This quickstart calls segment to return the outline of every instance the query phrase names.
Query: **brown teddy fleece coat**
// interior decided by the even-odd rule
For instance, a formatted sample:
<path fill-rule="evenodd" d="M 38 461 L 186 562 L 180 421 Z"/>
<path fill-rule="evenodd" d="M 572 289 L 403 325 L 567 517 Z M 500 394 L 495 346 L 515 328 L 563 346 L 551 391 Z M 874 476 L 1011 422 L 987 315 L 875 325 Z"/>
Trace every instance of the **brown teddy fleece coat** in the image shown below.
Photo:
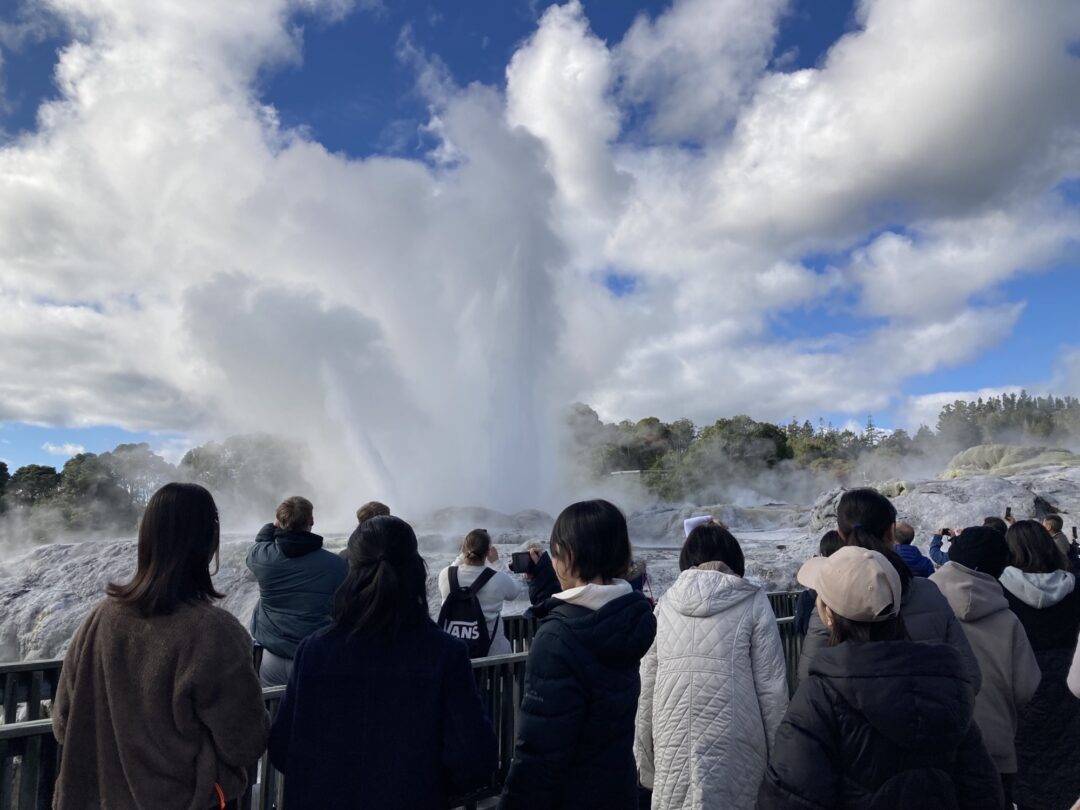
<path fill-rule="evenodd" d="M 54 803 L 56 810 L 207 810 L 218 805 L 215 782 L 229 799 L 236 798 L 247 788 L 247 768 L 255 764 L 267 745 L 269 722 L 252 662 L 250 637 L 231 613 L 207 603 L 184 604 L 168 615 L 145 617 L 109 597 L 93 609 L 72 640 L 63 665 L 53 708 L 53 731 L 63 750 Z"/>

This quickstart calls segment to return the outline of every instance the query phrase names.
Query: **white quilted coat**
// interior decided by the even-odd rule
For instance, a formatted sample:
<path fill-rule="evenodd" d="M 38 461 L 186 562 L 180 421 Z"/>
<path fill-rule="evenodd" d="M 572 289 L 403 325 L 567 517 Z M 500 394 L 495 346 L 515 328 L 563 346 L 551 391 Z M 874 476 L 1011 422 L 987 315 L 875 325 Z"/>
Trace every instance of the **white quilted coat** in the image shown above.
<path fill-rule="evenodd" d="M 637 718 L 635 749 L 642 785 L 653 788 L 653 810 L 681 808 L 730 810 L 753 809 L 776 731 L 786 711 L 788 702 L 784 656 L 774 614 L 761 588 L 733 574 L 692 569 L 682 572 L 674 585 L 667 591 L 657 609 L 658 627 L 655 641 L 641 664 L 642 689 Z"/>

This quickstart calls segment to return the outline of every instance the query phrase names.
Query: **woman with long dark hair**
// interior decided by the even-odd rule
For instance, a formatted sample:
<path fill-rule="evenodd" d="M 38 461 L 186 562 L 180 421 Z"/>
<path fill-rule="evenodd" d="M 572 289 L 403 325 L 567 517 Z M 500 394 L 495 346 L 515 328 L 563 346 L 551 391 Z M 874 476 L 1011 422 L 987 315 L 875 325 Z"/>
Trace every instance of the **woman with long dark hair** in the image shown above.
<path fill-rule="evenodd" d="M 911 639 L 918 642 L 947 643 L 956 649 L 964 665 L 964 671 L 976 694 L 980 690 L 981 678 L 978 662 L 957 618 L 945 597 L 934 583 L 923 577 L 915 577 L 904 561 L 892 550 L 897 513 L 889 499 L 872 488 L 858 488 L 843 493 L 837 508 L 837 525 L 842 544 L 875 551 L 883 555 L 894 567 L 900 579 L 903 595 L 899 610 Z M 830 634 L 816 611 L 811 614 L 808 629 L 800 656 L 799 669 L 800 680 L 807 678 L 817 653 L 827 646 Z"/>
<path fill-rule="evenodd" d="M 800 568 L 798 582 L 818 592 L 818 612 L 830 635 L 829 646 L 818 651 L 808 679 L 802 680 L 780 727 L 758 798 L 757 810 L 917 810 L 992 810 L 1004 806 L 1001 784 L 973 717 L 975 696 L 958 653 L 949 645 L 911 642 L 900 614 L 903 584 L 895 565 L 878 552 L 846 545 L 827 558 L 815 557 Z"/>
<path fill-rule="evenodd" d="M 53 806 L 59 810 L 97 810 L 102 807 L 173 809 L 223 808 L 245 792 L 250 770 L 265 749 L 269 723 L 252 661 L 250 637 L 233 615 L 211 603 L 223 596 L 214 589 L 209 568 L 219 546 L 218 512 L 209 491 L 195 484 L 168 483 L 154 494 L 147 505 L 139 528 L 137 569 L 129 583 L 108 585 L 107 598 L 94 608 L 72 639 L 62 668 L 53 707 L 53 731 L 64 750 Z"/>
<path fill-rule="evenodd" d="M 1032 700 L 1020 714 L 1016 741 L 1018 768 L 1014 797 L 1020 809 L 1068 807 L 1080 794 L 1080 771 L 1075 764 L 1075 753 L 1080 747 L 1080 705 L 1068 690 L 1066 680 L 1080 625 L 1080 595 L 1074 575 L 1066 569 L 1068 561 L 1055 545 L 1052 537 L 1043 525 L 1034 521 L 1018 521 L 1010 527 L 1006 536 L 1010 563 L 999 577 L 1006 599 L 1023 626 L 1038 663 L 1042 678 Z"/>
<path fill-rule="evenodd" d="M 637 773 L 634 756 L 635 712 L 640 690 L 639 663 L 653 642 L 657 626 L 650 602 L 624 579 L 633 562 L 626 520 L 618 508 L 605 500 L 575 502 L 559 515 L 552 530 L 550 546 L 551 560 L 563 590 L 532 609 L 541 621 L 529 652 L 515 754 L 500 802 L 500 810 L 627 810 L 637 802 Z"/>
<path fill-rule="evenodd" d="M 332 626 L 307 637 L 297 649 L 293 671 L 271 732 L 270 758 L 285 775 L 285 799 L 290 810 L 361 810 L 406 810 L 445 807 L 451 797 L 482 786 L 496 768 L 496 739 L 483 710 L 465 645 L 438 629 L 429 616 L 426 586 L 427 570 L 411 526 L 395 516 L 378 516 L 362 523 L 348 541 L 349 574 L 337 594 Z"/>

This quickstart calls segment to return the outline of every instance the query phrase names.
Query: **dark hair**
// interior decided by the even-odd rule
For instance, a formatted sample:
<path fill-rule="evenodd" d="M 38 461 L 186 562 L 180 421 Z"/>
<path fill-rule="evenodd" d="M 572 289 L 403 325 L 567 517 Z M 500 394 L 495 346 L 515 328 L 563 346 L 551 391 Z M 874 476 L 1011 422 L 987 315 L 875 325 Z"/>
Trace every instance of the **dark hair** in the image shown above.
<path fill-rule="evenodd" d="M 893 565 L 901 579 L 902 591 L 906 594 L 910 587 L 913 575 L 910 569 L 891 547 L 886 537 L 891 527 L 895 524 L 897 513 L 890 500 L 873 488 L 860 488 L 846 491 L 841 498 L 837 508 L 838 529 L 844 545 L 864 548 L 881 553 Z"/>
<path fill-rule="evenodd" d="M 481 562 L 485 561 L 489 552 L 491 545 L 491 539 L 487 530 L 480 528 L 471 531 L 467 534 L 464 540 L 461 551 L 462 555 L 468 560 Z"/>
<path fill-rule="evenodd" d="M 819 545 L 819 555 L 823 557 L 828 557 L 843 545 L 842 538 L 837 530 L 829 530 L 820 538 Z"/>
<path fill-rule="evenodd" d="M 863 642 L 874 641 L 901 641 L 910 640 L 907 630 L 902 618 L 899 614 L 886 620 L 878 622 L 861 622 L 851 620 L 832 612 L 833 623 L 830 632 L 830 646 L 836 646 L 847 641 Z"/>
<path fill-rule="evenodd" d="M 707 562 L 719 561 L 723 563 L 741 578 L 745 573 L 745 560 L 740 544 L 727 528 L 714 522 L 696 526 L 686 539 L 679 557 L 680 572 Z"/>
<path fill-rule="evenodd" d="M 571 504 L 560 513 L 553 527 L 550 542 L 550 553 L 553 558 L 563 559 L 569 555 L 573 573 L 583 581 L 606 580 L 624 577 L 632 565 L 632 555 L 626 520 L 621 511 L 608 501 L 598 499 Z"/>
<path fill-rule="evenodd" d="M 357 523 L 360 524 L 374 517 L 381 516 L 389 516 L 391 513 L 388 506 L 378 501 L 371 501 L 358 508 L 356 512 Z"/>
<path fill-rule="evenodd" d="M 350 536 L 347 547 L 349 573 L 335 596 L 333 619 L 338 630 L 349 634 L 372 632 L 394 636 L 405 625 L 419 623 L 428 617 L 426 563 L 420 555 L 416 536 L 411 526 L 399 518 L 391 516 L 376 516 L 359 525 Z"/>
<path fill-rule="evenodd" d="M 1044 519 L 1045 523 L 1050 524 L 1046 528 L 1053 532 L 1060 532 L 1063 530 L 1064 522 L 1060 515 L 1056 514 L 1049 514 Z"/>
<path fill-rule="evenodd" d="M 313 503 L 303 496 L 292 496 L 285 499 L 277 508 L 275 516 L 281 528 L 290 531 L 305 531 L 311 528 L 313 521 Z"/>
<path fill-rule="evenodd" d="M 1008 526 L 1004 520 L 999 517 L 992 516 L 984 519 L 983 527 L 990 528 L 998 532 L 1004 536 L 1008 531 Z"/>
<path fill-rule="evenodd" d="M 138 537 L 137 568 L 131 580 L 123 585 L 108 583 L 107 595 L 127 605 L 136 607 L 146 617 L 172 613 L 180 603 L 206 602 L 224 597 L 213 586 L 209 569 L 210 561 L 218 552 L 220 540 L 218 511 L 211 493 L 200 485 L 192 483 L 168 483 L 159 489 L 149 500 L 140 523 Z"/>
<path fill-rule="evenodd" d="M 1040 523 L 1030 520 L 1023 520 L 1015 523 L 1009 528 L 1006 537 L 1009 549 L 1011 565 L 1028 573 L 1049 573 L 1059 570 L 1068 570 L 1068 561 L 1057 547 L 1047 529 Z"/>
<path fill-rule="evenodd" d="M 896 524 L 894 531 L 894 536 L 895 540 L 898 544 L 909 545 L 915 540 L 915 529 L 909 524 L 905 522 L 901 522 Z"/>

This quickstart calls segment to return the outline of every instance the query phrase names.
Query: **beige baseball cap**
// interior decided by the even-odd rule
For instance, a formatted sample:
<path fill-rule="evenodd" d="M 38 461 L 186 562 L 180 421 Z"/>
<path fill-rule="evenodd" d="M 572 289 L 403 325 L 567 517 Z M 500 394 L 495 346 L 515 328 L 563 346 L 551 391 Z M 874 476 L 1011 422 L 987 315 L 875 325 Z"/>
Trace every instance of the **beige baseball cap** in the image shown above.
<path fill-rule="evenodd" d="M 824 604 L 838 615 L 849 620 L 864 622 L 880 622 L 896 616 L 901 605 L 902 589 L 900 578 L 892 564 L 879 552 L 846 545 L 827 557 L 816 557 L 809 560 L 800 568 L 797 577 L 799 583 L 816 591 Z"/>

